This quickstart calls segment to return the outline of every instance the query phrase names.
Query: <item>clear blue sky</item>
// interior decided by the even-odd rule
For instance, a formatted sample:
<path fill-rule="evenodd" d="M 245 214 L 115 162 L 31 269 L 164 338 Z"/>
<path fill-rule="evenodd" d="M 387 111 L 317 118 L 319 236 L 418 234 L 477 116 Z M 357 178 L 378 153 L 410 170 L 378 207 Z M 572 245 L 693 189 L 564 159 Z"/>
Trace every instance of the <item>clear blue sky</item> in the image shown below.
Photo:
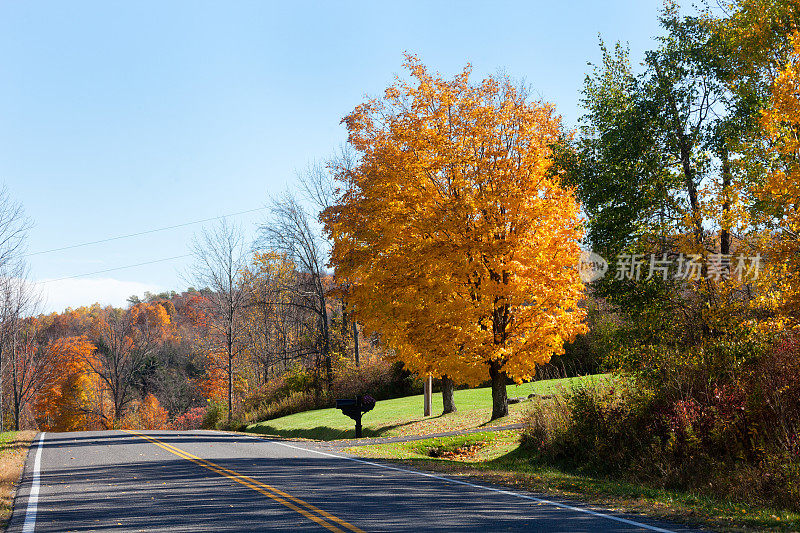
<path fill-rule="evenodd" d="M 0 178 L 35 223 L 27 247 L 33 252 L 262 207 L 271 195 L 293 185 L 297 170 L 327 155 L 346 138 L 339 120 L 368 95 L 379 95 L 401 69 L 403 51 L 416 52 L 429 67 L 450 76 L 471 61 L 478 77 L 502 69 L 516 78 L 524 78 L 543 99 L 554 102 L 568 125 L 574 126 L 580 113 L 579 92 L 590 61 L 599 60 L 598 33 L 607 41 L 628 41 L 635 62 L 653 43 L 661 0 L 533 2 L 345 2 L 141 1 L 129 2 L 0 2 Z M 60 278 L 185 254 L 192 235 L 200 225 L 88 247 L 30 257 L 31 277 L 40 280 Z M 128 294 L 187 287 L 178 273 L 189 264 L 183 259 L 45 285 L 49 310 L 100 302 L 120 304 Z M 259 220 L 258 213 L 235 217 L 250 231 Z"/>

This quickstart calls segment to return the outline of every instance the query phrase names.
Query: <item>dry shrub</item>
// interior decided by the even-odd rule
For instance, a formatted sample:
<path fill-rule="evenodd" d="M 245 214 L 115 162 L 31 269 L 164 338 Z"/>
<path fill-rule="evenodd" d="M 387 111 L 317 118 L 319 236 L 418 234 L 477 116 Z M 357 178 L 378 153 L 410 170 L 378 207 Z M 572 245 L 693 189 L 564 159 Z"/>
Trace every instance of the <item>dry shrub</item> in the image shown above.
<path fill-rule="evenodd" d="M 523 444 L 539 458 L 570 468 L 595 473 L 617 473 L 626 470 L 648 448 L 651 432 L 648 426 L 651 405 L 646 397 L 620 379 L 612 383 L 582 384 L 565 391 L 550 401 L 539 403 L 529 414 L 522 437 Z"/>
<path fill-rule="evenodd" d="M 800 335 L 782 340 L 771 352 L 762 357 L 751 373 L 748 385 L 751 391 L 747 409 L 756 426 L 762 430 L 756 436 L 758 448 L 785 455 L 795 461 L 800 461 Z"/>
<path fill-rule="evenodd" d="M 320 401 L 314 393 L 310 392 L 293 392 L 288 396 L 276 401 L 263 405 L 256 410 L 248 412 L 246 416 L 246 422 L 253 422 L 269 420 L 300 412 L 314 409 L 319 407 Z"/>
<path fill-rule="evenodd" d="M 367 362 L 357 367 L 349 360 L 343 362 L 337 370 L 332 386 L 332 393 L 337 398 L 353 398 L 359 395 L 368 394 L 379 400 L 394 398 L 409 395 L 415 391 L 417 379 L 404 369 L 401 363 L 392 363 L 382 358 L 378 358 Z"/>
<path fill-rule="evenodd" d="M 528 449 L 541 453 L 552 448 L 555 440 L 566 432 L 571 430 L 570 409 L 561 397 L 555 397 L 549 400 L 544 400 L 534 403 L 527 413 L 524 421 L 525 427 L 521 435 L 521 445 Z"/>
<path fill-rule="evenodd" d="M 661 488 L 694 491 L 732 500 L 796 511 L 800 509 L 800 341 L 795 338 L 780 343 L 756 358 L 725 383 L 717 382 L 694 388 L 673 388 L 669 382 L 654 390 L 641 381 L 616 381 L 608 387 L 581 386 L 566 392 L 561 400 L 536 404 L 528 416 L 521 440 L 533 460 L 592 475 L 611 476 L 617 479 Z M 684 384 L 696 378 L 690 374 Z"/>

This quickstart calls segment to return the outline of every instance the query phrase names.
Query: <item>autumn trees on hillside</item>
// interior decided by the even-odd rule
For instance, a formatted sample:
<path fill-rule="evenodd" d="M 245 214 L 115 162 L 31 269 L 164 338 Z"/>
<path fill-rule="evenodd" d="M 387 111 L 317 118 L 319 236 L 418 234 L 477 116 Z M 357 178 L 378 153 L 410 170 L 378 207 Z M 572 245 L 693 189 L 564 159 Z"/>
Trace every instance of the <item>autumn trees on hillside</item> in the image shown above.
<path fill-rule="evenodd" d="M 41 374 L 31 398 L 35 423 L 42 429 L 66 431 L 128 427 L 162 427 L 169 416 L 175 417 L 204 400 L 195 392 L 198 373 L 192 370 L 193 360 L 200 355 L 192 335 L 195 324 L 191 319 L 190 295 L 176 295 L 170 300 L 150 299 L 125 308 L 93 306 L 25 319 L 38 334 L 32 340 L 47 370 Z"/>
<path fill-rule="evenodd" d="M 553 146 L 563 133 L 551 105 L 533 102 L 506 77 L 492 77 L 471 83 L 469 67 L 450 81 L 430 74 L 416 58 L 408 55 L 406 65 L 412 80 L 388 87 L 384 98 L 365 102 L 344 119 L 349 133 L 349 143 L 360 157 L 355 165 L 336 169 L 342 192 L 338 203 L 325 210 L 322 216 L 333 243 L 332 260 L 337 276 L 350 283 L 347 302 L 351 313 L 397 352 L 397 356 L 416 372 L 453 377 L 463 383 L 492 378 L 493 419 L 507 415 L 506 379 L 526 380 L 582 329 L 583 311 L 577 307 L 583 291 L 575 266 L 581 234 L 578 205 L 557 174 L 550 172 Z"/>
<path fill-rule="evenodd" d="M 91 336 L 96 348 L 94 352 L 85 358 L 84 362 L 99 379 L 103 388 L 108 392 L 111 400 L 112 413 L 104 413 L 102 400 L 99 404 L 100 412 L 96 414 L 107 424 L 123 417 L 126 406 L 134 399 L 131 394 L 134 388 L 136 375 L 146 363 L 148 358 L 161 344 L 169 332 L 170 318 L 163 306 L 159 304 L 142 303 L 123 310 L 110 307 L 100 310 L 92 317 Z"/>

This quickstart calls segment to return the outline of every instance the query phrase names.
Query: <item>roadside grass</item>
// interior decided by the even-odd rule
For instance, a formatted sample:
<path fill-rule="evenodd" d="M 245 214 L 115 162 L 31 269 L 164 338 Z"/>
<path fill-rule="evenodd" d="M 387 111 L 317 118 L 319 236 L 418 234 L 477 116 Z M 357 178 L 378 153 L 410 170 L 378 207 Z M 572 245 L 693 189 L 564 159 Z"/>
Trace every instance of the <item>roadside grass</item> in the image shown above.
<path fill-rule="evenodd" d="M 800 514 L 754 506 L 692 493 L 666 490 L 601 478 L 579 475 L 534 462 L 526 451 L 519 447 L 519 430 L 509 430 L 430 439 L 399 443 L 350 447 L 343 451 L 360 457 L 385 460 L 415 468 L 473 478 L 481 482 L 501 485 L 512 488 L 584 501 L 607 509 L 662 518 L 690 524 L 707 526 L 722 531 L 800 531 Z"/>
<path fill-rule="evenodd" d="M 15 432 L 0 432 L 0 526 L 4 530 L 12 514 L 15 490 L 20 478 L 29 446 L 36 434 L 36 431 L 23 431 Z"/>
<path fill-rule="evenodd" d="M 423 396 L 418 395 L 375 402 L 375 409 L 363 415 L 363 437 L 384 437 L 420 435 L 510 424 L 522 422 L 532 401 L 546 401 L 548 396 L 555 395 L 575 385 L 610 379 L 606 374 L 574 378 L 537 381 L 516 386 L 511 384 L 508 388 L 508 397 L 526 397 L 531 394 L 539 395 L 532 400 L 509 405 L 509 416 L 490 422 L 491 408 L 491 388 L 468 389 L 455 391 L 454 396 L 457 412 L 444 415 L 422 416 Z M 327 440 L 354 438 L 354 422 L 334 407 L 303 412 L 271 420 L 251 424 L 245 427 L 246 432 L 285 437 Z M 435 393 L 433 397 L 434 412 L 441 411 L 441 393 Z"/>

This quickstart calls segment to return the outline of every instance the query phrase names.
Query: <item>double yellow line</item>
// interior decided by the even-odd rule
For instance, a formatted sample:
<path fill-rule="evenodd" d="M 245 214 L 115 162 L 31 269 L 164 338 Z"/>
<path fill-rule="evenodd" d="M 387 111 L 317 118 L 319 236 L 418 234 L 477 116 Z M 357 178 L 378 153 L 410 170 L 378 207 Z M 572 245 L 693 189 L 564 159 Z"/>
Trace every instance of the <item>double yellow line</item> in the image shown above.
<path fill-rule="evenodd" d="M 150 442 L 169 452 L 194 463 L 260 493 L 298 513 L 333 532 L 342 533 L 347 533 L 335 524 L 355 533 L 367 533 L 357 527 L 332 515 L 327 512 L 276 488 L 191 454 L 185 451 L 150 436 L 135 431 L 125 430 L 125 432 Z"/>

